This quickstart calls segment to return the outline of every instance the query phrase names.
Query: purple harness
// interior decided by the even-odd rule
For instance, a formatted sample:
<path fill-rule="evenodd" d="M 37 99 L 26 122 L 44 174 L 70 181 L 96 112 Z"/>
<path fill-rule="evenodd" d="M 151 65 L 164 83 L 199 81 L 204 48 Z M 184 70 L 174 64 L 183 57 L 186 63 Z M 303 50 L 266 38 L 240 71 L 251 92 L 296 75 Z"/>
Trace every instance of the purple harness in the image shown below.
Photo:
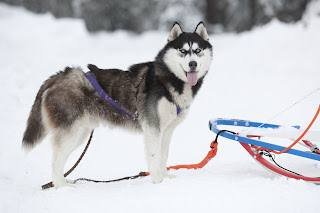
<path fill-rule="evenodd" d="M 108 95 L 102 88 L 99 84 L 94 76 L 94 75 L 91 71 L 87 71 L 89 72 L 86 72 L 86 75 L 89 80 L 94 88 L 100 95 L 104 99 L 115 107 L 123 112 L 134 119 L 138 118 L 137 117 L 137 114 L 132 114 L 128 112 L 117 104 L 114 100 L 110 99 L 112 98 L 108 96 Z M 177 115 L 179 115 L 181 111 L 181 110 L 180 106 L 177 104 L 176 103 Z"/>

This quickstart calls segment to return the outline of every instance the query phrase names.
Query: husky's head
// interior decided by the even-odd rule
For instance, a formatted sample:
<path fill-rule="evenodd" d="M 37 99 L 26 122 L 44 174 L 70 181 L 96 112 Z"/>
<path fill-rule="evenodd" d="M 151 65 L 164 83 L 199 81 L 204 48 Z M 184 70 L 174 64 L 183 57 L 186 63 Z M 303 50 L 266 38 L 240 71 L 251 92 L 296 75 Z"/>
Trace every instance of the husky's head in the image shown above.
<path fill-rule="evenodd" d="M 160 52 L 157 58 L 162 59 L 172 73 L 181 80 L 188 83 L 191 86 L 195 86 L 200 78 L 202 78 L 207 72 L 210 66 L 212 58 L 212 47 L 209 41 L 209 37 L 206 29 L 203 23 L 204 22 L 200 22 L 193 33 L 183 32 L 179 24 L 175 23 L 172 28 L 168 38 L 168 42 L 164 49 Z"/>

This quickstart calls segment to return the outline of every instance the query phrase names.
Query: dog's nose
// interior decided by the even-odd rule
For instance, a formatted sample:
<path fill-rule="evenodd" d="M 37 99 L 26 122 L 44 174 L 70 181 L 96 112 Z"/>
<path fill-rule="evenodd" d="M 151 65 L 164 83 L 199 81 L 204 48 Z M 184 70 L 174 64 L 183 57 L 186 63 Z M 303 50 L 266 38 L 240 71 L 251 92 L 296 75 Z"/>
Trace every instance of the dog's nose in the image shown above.
<path fill-rule="evenodd" d="M 189 64 L 189 68 L 190 66 L 191 70 L 195 70 L 197 67 L 197 62 L 195 61 L 190 61 Z"/>

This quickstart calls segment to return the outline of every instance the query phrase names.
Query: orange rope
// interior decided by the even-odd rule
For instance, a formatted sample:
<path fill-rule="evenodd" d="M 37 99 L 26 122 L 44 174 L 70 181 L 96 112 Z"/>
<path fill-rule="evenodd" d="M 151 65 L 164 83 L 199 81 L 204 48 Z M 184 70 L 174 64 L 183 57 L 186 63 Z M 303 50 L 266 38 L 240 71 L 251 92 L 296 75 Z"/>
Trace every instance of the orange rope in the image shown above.
<path fill-rule="evenodd" d="M 179 165 L 167 167 L 167 170 L 173 169 L 177 170 L 182 168 L 189 169 L 198 169 L 203 168 L 214 156 L 215 158 L 218 148 L 218 143 L 213 141 L 211 144 L 211 149 L 208 153 L 206 157 L 199 163 L 197 164 L 183 165 Z"/>
<path fill-rule="evenodd" d="M 281 151 L 276 151 L 268 149 L 261 147 L 257 149 L 257 151 L 266 150 L 270 151 L 276 154 L 281 154 L 286 152 L 299 142 L 305 135 L 309 130 L 318 116 L 320 111 L 320 104 L 318 108 L 318 109 L 315 115 L 312 120 L 308 126 L 300 136 L 301 137 L 299 137 L 289 146 L 283 150 Z"/>
<path fill-rule="evenodd" d="M 167 167 L 167 170 L 173 169 L 177 170 L 182 169 L 199 169 L 204 167 L 210 160 L 216 156 L 218 148 L 218 143 L 214 141 L 211 144 L 211 149 L 208 153 L 206 157 L 199 163 L 198 164 L 182 165 L 171 166 Z M 150 173 L 148 172 L 144 172 L 146 176 L 150 175 Z"/>

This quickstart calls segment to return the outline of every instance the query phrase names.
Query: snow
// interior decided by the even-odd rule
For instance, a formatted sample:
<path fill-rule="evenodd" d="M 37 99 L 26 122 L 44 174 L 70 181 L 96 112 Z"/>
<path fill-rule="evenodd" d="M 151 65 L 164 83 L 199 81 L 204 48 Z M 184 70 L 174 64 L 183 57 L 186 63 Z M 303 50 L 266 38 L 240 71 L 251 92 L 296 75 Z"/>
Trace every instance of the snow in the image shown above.
<path fill-rule="evenodd" d="M 67 66 L 80 66 L 84 69 L 89 62 L 104 68 L 115 68 L 125 69 L 132 64 L 152 60 L 165 43 L 168 33 L 151 31 L 140 35 L 131 34 L 127 32 L 103 33 L 89 34 L 85 29 L 84 22 L 74 19 L 55 19 L 49 14 L 35 15 L 20 8 L 0 4 L 0 56 L 1 74 L 0 83 L 1 91 L 0 119 L 1 123 L 0 160 L 0 212 L 183 212 L 317 212 L 320 193 L 319 185 L 277 176 L 262 168 L 235 142 L 219 137 L 219 153 L 205 168 L 198 170 L 188 170 L 170 171 L 177 178 L 167 179 L 160 184 L 152 184 L 149 177 L 107 184 L 100 184 L 81 182 L 72 187 L 42 191 L 40 186 L 51 180 L 51 155 L 49 138 L 45 139 L 42 143 L 27 155 L 21 150 L 21 141 L 27 118 L 37 92 L 42 82 L 51 75 Z M 208 152 L 210 143 L 215 136 L 208 128 L 208 120 L 213 117 L 235 118 L 263 122 L 285 109 L 319 87 L 320 71 L 319 51 L 320 47 L 320 1 L 313 2 L 303 20 L 294 24 L 284 24 L 275 20 L 263 27 L 258 27 L 251 31 L 239 34 L 230 33 L 209 36 L 214 48 L 214 57 L 212 66 L 203 86 L 196 99 L 185 122 L 178 127 L 173 137 L 168 165 L 199 163 Z M 142 137 L 120 130 L 100 127 L 96 130 L 90 147 L 83 160 L 69 178 L 85 177 L 106 180 L 137 174 L 141 171 L 146 171 L 143 148 Z M 319 104 L 320 91 L 312 95 L 272 120 L 271 123 L 286 125 L 300 125 L 303 129 L 309 124 Z M 312 176 L 320 176 L 320 164 L 316 161 L 296 157 L 284 154 L 276 157 L 277 162 L 292 170 Z M 70 168 L 83 150 L 84 145 L 69 157 L 66 169 Z M 315 131 L 319 131 L 320 119 L 310 128 Z"/>

